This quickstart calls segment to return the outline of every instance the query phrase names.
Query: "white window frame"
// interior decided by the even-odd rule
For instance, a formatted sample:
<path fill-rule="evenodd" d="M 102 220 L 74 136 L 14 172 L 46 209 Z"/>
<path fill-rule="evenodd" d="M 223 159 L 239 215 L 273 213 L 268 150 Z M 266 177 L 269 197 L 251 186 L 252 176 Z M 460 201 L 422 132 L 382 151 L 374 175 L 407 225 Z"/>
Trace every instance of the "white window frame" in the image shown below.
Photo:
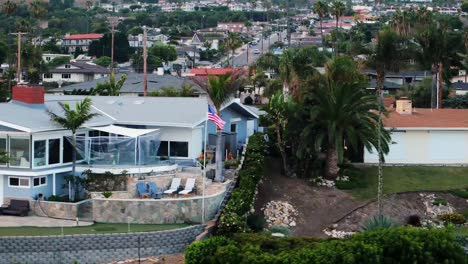
<path fill-rule="evenodd" d="M 19 188 L 30 189 L 31 185 L 31 179 L 28 177 L 22 177 L 12 176 L 8 176 L 8 187 L 17 188 Z M 19 186 L 10 185 L 10 179 L 13 178 L 17 178 L 18 180 L 19 185 L 22 179 L 23 181 L 24 179 L 28 180 L 28 186 L 24 186 L 18 185 Z"/>
<path fill-rule="evenodd" d="M 42 186 L 47 186 L 47 176 L 40 176 L 38 177 L 33 177 L 32 180 L 32 184 L 33 188 L 44 187 Z M 39 185 L 34 185 L 34 179 L 39 179 Z M 45 183 L 43 184 L 41 183 L 41 179 L 43 178 L 45 179 Z"/>
<path fill-rule="evenodd" d="M 11 162 L 9 162 L 9 167 L 12 168 L 16 168 L 31 169 L 32 167 L 33 154 L 32 150 L 34 146 L 33 145 L 33 141 L 30 136 L 25 136 L 9 135 L 8 138 L 8 149 L 9 157 L 11 154 L 11 140 L 18 139 L 25 139 L 29 140 L 29 167 L 24 167 L 11 165 Z"/>
<path fill-rule="evenodd" d="M 44 141 L 46 142 L 45 153 L 45 165 L 40 166 L 36 166 L 33 161 L 33 164 L 32 162 L 33 167 L 31 168 L 51 168 L 63 165 L 63 136 L 60 136 L 56 134 L 48 136 L 41 136 L 33 137 L 32 144 L 32 160 L 34 161 L 35 156 L 34 155 L 35 149 L 34 142 L 39 141 Z M 59 154 L 59 162 L 54 164 L 49 164 L 49 140 L 55 140 L 53 139 L 58 139 L 60 143 L 59 144 L 59 149 L 60 153 Z"/>
<path fill-rule="evenodd" d="M 5 151 L 9 156 L 9 148 L 8 143 L 9 145 L 8 137 L 5 135 L 0 135 L 0 139 L 4 139 L 6 144 L 5 149 L 0 149 L 0 151 Z M 8 162 L 4 163 L 0 163 L 0 167 L 8 167 Z"/>

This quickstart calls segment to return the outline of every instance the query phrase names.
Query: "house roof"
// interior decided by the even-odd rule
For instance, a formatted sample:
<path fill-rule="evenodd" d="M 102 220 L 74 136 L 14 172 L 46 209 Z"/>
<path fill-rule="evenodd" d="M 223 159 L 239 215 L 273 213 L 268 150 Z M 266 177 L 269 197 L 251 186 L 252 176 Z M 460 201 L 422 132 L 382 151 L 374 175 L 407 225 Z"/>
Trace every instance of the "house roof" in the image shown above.
<path fill-rule="evenodd" d="M 385 73 L 385 77 L 431 77 L 432 75 L 431 71 L 425 71 L 411 70 L 407 70 L 409 71 L 391 72 L 387 72 Z M 374 70 L 364 70 L 363 69 L 362 74 L 371 75 L 376 75 L 376 71 Z"/>
<path fill-rule="evenodd" d="M 88 62 L 84 61 L 74 61 L 67 63 L 59 66 L 53 69 L 49 69 L 49 73 L 74 73 L 93 74 L 109 74 L 110 70 L 106 68 L 93 63 Z M 63 68 L 63 66 L 67 64 L 69 64 L 77 68 Z"/>
<path fill-rule="evenodd" d="M 399 89 L 403 86 L 401 85 L 393 82 L 385 81 L 384 82 L 384 89 Z M 377 87 L 377 83 L 376 79 L 371 79 L 370 81 L 369 88 L 375 88 Z"/>
<path fill-rule="evenodd" d="M 192 89 L 193 89 L 199 94 L 205 93 L 203 89 L 202 89 L 192 81 L 186 78 L 169 75 L 164 75 L 148 74 L 148 81 L 147 85 L 149 93 L 154 92 L 160 91 L 162 87 L 169 87 L 180 88 L 184 85 L 192 85 Z M 125 82 L 120 91 L 122 94 L 129 93 L 144 93 L 143 80 L 143 74 L 135 73 L 129 73 Z M 48 91 L 55 92 L 71 92 L 75 90 L 89 91 L 91 88 L 95 88 L 98 83 L 103 83 L 109 80 L 106 78 L 100 78 L 100 79 L 79 83 L 58 88 L 50 90 Z M 123 74 L 117 74 L 115 78 L 118 80 Z"/>
<path fill-rule="evenodd" d="M 426 109 L 418 108 L 413 110 L 413 114 L 400 114 L 395 111 L 391 111 L 388 116 L 383 119 L 385 127 L 400 128 L 448 128 L 468 128 L 468 109 Z"/>
<path fill-rule="evenodd" d="M 27 132 L 35 132 L 57 130 L 63 129 L 50 120 L 47 110 L 60 114 L 61 112 L 59 103 L 69 103 L 72 108 L 80 101 L 87 97 L 91 98 L 92 102 L 92 112 L 100 114 L 85 124 L 83 127 L 106 126 L 114 124 L 129 125 L 168 126 L 193 128 L 202 122 L 206 117 L 207 98 L 203 97 L 149 97 L 103 96 L 68 96 L 46 95 L 44 105 L 31 105 L 15 101 L 4 103 L 0 103 L 0 126 L 5 126 L 14 129 Z"/>
<path fill-rule="evenodd" d="M 103 37 L 103 34 L 91 33 L 89 34 L 75 34 L 66 36 L 62 39 L 67 40 L 73 40 L 90 39 L 99 39 Z"/>
<path fill-rule="evenodd" d="M 252 118 L 259 118 L 259 110 L 257 109 L 252 109 L 252 108 L 241 103 L 240 104 L 240 100 L 237 98 L 233 99 L 233 100 L 226 104 L 221 107 L 221 111 L 222 111 L 227 108 L 231 108 L 238 112 L 242 113 L 247 116 L 249 116 Z"/>
<path fill-rule="evenodd" d="M 459 90 L 464 91 L 468 90 L 468 83 L 454 82 L 456 83 L 452 83 L 452 85 L 455 90 Z"/>
<path fill-rule="evenodd" d="M 196 75 L 223 75 L 234 72 L 237 69 L 233 68 L 193 68 L 190 73 Z"/>

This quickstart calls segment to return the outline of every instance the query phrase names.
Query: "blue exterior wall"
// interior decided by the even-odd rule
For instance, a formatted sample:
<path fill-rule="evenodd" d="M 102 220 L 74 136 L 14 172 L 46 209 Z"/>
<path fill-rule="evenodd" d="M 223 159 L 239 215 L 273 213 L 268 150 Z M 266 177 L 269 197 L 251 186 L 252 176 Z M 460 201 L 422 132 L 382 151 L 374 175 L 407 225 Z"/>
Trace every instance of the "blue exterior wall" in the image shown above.
<path fill-rule="evenodd" d="M 47 185 L 38 187 L 33 187 L 33 177 L 29 177 L 30 179 L 30 184 L 31 186 L 29 188 L 11 187 L 8 186 L 8 174 L 2 177 L 4 177 L 4 197 L 21 198 L 37 198 L 37 195 L 40 193 L 47 197 L 51 195 L 52 195 L 53 186 L 52 179 L 52 175 L 47 175 Z"/>
<path fill-rule="evenodd" d="M 224 127 L 224 132 L 231 132 L 230 130 L 231 126 L 231 119 L 236 118 L 240 118 L 241 120 L 236 122 L 232 122 L 237 125 L 237 142 L 244 144 L 247 138 L 247 120 L 254 120 L 254 131 L 258 131 L 258 119 L 254 119 L 244 115 L 243 114 L 233 110 L 229 107 L 221 111 L 221 117 L 226 123 Z M 216 125 L 212 122 L 208 120 L 208 134 L 216 134 Z M 203 130 L 203 137 L 204 135 L 204 129 Z M 204 127 L 204 123 L 201 125 Z"/>
<path fill-rule="evenodd" d="M 65 173 L 57 173 L 56 176 L 56 195 L 61 196 L 68 195 L 68 188 L 65 187 L 65 189 L 63 186 L 66 182 L 64 178 L 66 176 L 71 174 L 71 172 L 67 172 Z"/>

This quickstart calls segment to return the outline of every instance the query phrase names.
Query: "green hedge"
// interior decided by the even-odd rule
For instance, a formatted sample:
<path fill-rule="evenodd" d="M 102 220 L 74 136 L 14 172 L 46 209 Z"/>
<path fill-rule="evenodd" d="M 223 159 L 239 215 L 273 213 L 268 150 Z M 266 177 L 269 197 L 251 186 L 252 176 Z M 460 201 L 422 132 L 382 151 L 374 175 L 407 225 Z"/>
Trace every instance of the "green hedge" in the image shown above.
<path fill-rule="evenodd" d="M 275 238 L 266 235 L 252 234 L 235 234 L 229 238 L 223 237 L 215 237 L 202 241 L 193 243 L 185 250 L 185 260 L 186 264 L 223 263 L 266 263 L 270 264 L 309 263 L 371 264 L 378 263 L 422 263 L 426 264 L 437 263 L 467 263 L 466 255 L 461 247 L 456 241 L 453 232 L 446 229 L 430 230 L 412 227 L 399 227 L 388 229 L 382 229 L 360 233 L 343 240 L 320 240 L 304 238 Z"/>
<path fill-rule="evenodd" d="M 239 174 L 238 186 L 233 191 L 228 201 L 220 218 L 218 226 L 218 232 L 224 234 L 242 232 L 247 229 L 246 220 L 246 216 L 251 207 L 253 201 L 258 183 L 264 174 L 264 159 L 267 147 L 263 134 L 257 133 L 249 137 L 249 141 L 247 148 L 243 166 Z"/>

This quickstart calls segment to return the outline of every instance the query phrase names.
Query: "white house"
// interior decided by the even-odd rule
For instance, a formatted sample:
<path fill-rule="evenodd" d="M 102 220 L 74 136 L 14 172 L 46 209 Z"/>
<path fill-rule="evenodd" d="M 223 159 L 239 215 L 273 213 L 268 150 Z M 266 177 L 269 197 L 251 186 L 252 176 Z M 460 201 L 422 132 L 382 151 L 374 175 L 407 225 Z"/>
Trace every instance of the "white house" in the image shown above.
<path fill-rule="evenodd" d="M 78 156 L 77 173 L 90 169 L 94 172 L 101 173 L 107 172 L 118 173 L 124 170 L 131 174 L 135 174 L 175 170 L 179 166 L 195 166 L 195 160 L 202 151 L 203 124 L 207 117 L 207 97 L 128 97 L 92 96 L 92 112 L 98 115 L 84 125 L 77 133 L 77 142 Z M 67 96 L 45 95 L 44 88 L 19 85 L 13 88 L 12 101 L 0 104 L 0 149 L 7 152 L 11 161 L 5 164 L 0 164 L 0 205 L 5 197 L 22 198 L 33 198 L 40 193 L 47 197 L 51 195 L 62 195 L 68 191 L 63 189 L 64 177 L 70 174 L 72 167 L 71 159 L 72 147 L 70 141 L 71 132 L 52 122 L 47 111 L 62 114 L 58 104 L 68 102 L 73 109 L 76 103 L 86 98 L 85 96 Z"/>
<path fill-rule="evenodd" d="M 90 33 L 88 34 L 77 34 L 67 35 L 63 38 L 62 45 L 63 46 L 67 48 L 69 53 L 73 53 L 79 46 L 83 52 L 87 52 L 89 50 L 89 46 L 92 41 L 100 40 L 103 36 L 103 34 L 94 33 Z"/>
<path fill-rule="evenodd" d="M 413 109 L 410 100 L 397 100 L 397 105 L 396 110 L 391 110 L 388 116 L 383 119 L 385 128 L 391 131 L 391 136 L 392 142 L 389 153 L 385 157 L 386 164 L 436 164 L 440 165 L 451 164 L 468 164 L 468 109 Z M 376 150 L 370 151 L 364 150 L 364 163 L 378 163 L 378 156 Z"/>
<path fill-rule="evenodd" d="M 43 73 L 43 82 L 73 83 L 77 83 L 89 81 L 109 76 L 109 69 L 95 64 L 91 62 L 83 61 L 71 61 L 71 62 L 61 65 L 49 70 L 48 73 Z"/>

